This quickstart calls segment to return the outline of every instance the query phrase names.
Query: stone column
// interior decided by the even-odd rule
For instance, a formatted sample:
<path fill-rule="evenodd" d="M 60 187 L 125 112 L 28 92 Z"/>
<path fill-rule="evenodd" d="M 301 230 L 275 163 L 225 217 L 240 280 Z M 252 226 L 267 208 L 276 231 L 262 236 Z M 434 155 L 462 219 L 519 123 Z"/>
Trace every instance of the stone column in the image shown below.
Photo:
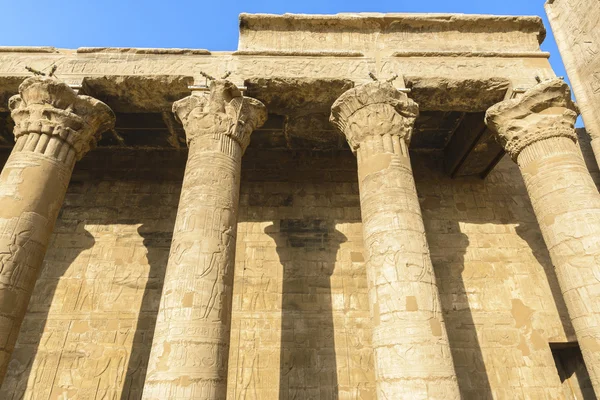
<path fill-rule="evenodd" d="M 595 392 L 600 394 L 600 195 L 587 169 L 577 145 L 577 137 L 574 126 L 578 113 L 576 105 L 572 102 L 569 88 L 561 79 L 554 79 L 537 85 L 525 93 L 522 97 L 502 102 L 489 109 L 486 116 L 486 122 L 506 151 L 519 166 L 537 219 L 557 274 L 558 279 Z"/>
<path fill-rule="evenodd" d="M 173 104 L 173 111 L 183 124 L 187 138 L 189 152 L 156 326 L 143 395 L 143 399 L 199 399 L 222 400 L 226 399 L 226 382 L 229 345 L 234 258 L 239 196 L 241 160 L 253 130 L 266 122 L 265 105 L 254 99 L 242 96 L 236 86 L 224 79 L 211 82 L 210 92 L 200 96 L 192 95 Z"/>
<path fill-rule="evenodd" d="M 597 26 L 597 22 L 600 17 L 600 8 L 597 0 L 546 0 L 545 8 L 552 30 L 580 109 L 586 130 L 591 139 L 591 145 L 598 166 L 600 166 L 600 30 Z"/>
<path fill-rule="evenodd" d="M 388 83 L 372 82 L 347 91 L 334 103 L 330 120 L 344 133 L 352 150 L 357 155 L 359 187 L 373 335 L 372 345 L 374 349 L 378 399 L 459 399 L 460 395 L 441 307 L 437 285 L 431 260 L 410 161 L 408 149 L 414 122 L 418 114 L 418 105 Z"/>
<path fill-rule="evenodd" d="M 19 94 L 9 99 L 9 106 L 15 125 L 14 132 L 16 143 L 0 175 L 0 384 L 3 379 L 46 252 L 54 226 L 65 195 L 75 162 L 82 157 L 96 144 L 100 134 L 113 127 L 115 118 L 110 108 L 103 103 L 90 97 L 77 95 L 68 85 L 51 78 L 32 77 L 25 80 L 19 87 Z"/>

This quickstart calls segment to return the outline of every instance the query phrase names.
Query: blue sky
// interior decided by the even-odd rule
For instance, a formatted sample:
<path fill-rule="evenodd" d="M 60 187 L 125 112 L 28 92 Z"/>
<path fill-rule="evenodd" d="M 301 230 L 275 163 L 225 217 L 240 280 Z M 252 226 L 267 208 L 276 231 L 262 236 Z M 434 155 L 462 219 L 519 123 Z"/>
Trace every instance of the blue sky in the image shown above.
<path fill-rule="evenodd" d="M 74 48 L 86 46 L 138 47 L 172 47 L 203 48 L 211 50 L 236 50 L 238 34 L 238 15 L 243 12 L 258 13 L 319 13 L 328 14 L 342 12 L 413 12 L 468 13 L 508 15 L 537 15 L 543 17 L 549 35 L 541 48 L 552 53 L 551 62 L 557 75 L 564 76 L 565 72 L 543 8 L 544 0 L 383 0 L 305 0 L 301 1 L 269 0 L 226 1 L 184 0 L 1 0 L 4 19 L 0 25 L 0 45 L 44 45 L 62 48 Z"/>

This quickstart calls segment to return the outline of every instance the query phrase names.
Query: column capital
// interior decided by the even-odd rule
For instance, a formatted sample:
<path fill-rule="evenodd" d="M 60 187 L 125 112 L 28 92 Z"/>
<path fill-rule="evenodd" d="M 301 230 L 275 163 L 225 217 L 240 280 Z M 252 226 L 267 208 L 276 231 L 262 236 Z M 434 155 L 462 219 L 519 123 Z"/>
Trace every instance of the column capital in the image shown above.
<path fill-rule="evenodd" d="M 263 103 L 253 98 L 243 96 L 237 87 L 228 80 L 215 80 L 210 83 L 209 92 L 201 95 L 192 95 L 173 103 L 173 112 L 183 125 L 186 133 L 188 145 L 199 137 L 207 135 L 223 135 L 229 137 L 234 141 L 239 144 L 243 153 L 249 144 L 251 132 L 266 123 L 267 115 L 266 109 Z"/>
<path fill-rule="evenodd" d="M 495 134 L 498 141 L 515 161 L 523 149 L 538 141 L 555 137 L 567 137 L 576 142 L 577 136 L 574 127 L 579 111 L 576 105 L 571 98 L 571 92 L 568 86 L 562 79 L 556 78 L 541 83 L 531 88 L 518 98 L 504 101 L 495 105 L 488 109 L 485 119 L 486 124 Z"/>
<path fill-rule="evenodd" d="M 108 106 L 102 102 L 89 96 L 79 95 L 72 90 L 68 85 L 54 78 L 40 77 L 29 77 L 19 87 L 19 94 L 9 98 L 9 108 L 15 124 L 14 130 L 15 140 L 18 141 L 20 137 L 36 133 L 37 139 L 41 136 L 47 136 L 42 145 L 33 140 L 26 150 L 37 151 L 48 154 L 48 142 L 50 138 L 69 145 L 64 149 L 70 149 L 74 151 L 74 156 L 78 161 L 90 150 L 95 147 L 102 133 L 114 126 L 115 120 L 114 114 Z M 61 149 L 61 144 L 53 147 L 56 152 L 51 154 L 55 156 L 70 153 Z"/>
<path fill-rule="evenodd" d="M 390 83 L 377 81 L 358 86 L 343 93 L 333 104 L 330 120 L 346 137 L 353 152 L 358 149 L 363 141 L 371 137 L 388 135 L 402 138 L 408 146 L 411 138 L 414 123 L 419 112 L 417 104 L 405 94 L 399 91 Z"/>

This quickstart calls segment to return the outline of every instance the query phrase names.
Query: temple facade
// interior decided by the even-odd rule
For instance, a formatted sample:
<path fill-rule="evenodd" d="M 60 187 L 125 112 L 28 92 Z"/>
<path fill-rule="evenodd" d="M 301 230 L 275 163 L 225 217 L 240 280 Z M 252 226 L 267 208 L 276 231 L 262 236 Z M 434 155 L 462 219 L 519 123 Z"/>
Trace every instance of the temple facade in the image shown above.
<path fill-rule="evenodd" d="M 585 130 L 574 128 L 580 110 L 564 80 L 556 76 L 540 46 L 546 34 L 541 18 L 451 14 L 372 14 L 294 15 L 241 14 L 238 51 L 229 52 L 196 49 L 0 47 L 0 399 L 183 400 L 247 400 L 548 399 L 592 399 L 600 390 L 600 177 L 592 147 L 600 148 Z M 585 122 L 594 121 L 594 100 L 585 101 Z M 561 0 L 548 3 L 549 15 Z M 593 41 L 584 51 L 598 53 Z"/>

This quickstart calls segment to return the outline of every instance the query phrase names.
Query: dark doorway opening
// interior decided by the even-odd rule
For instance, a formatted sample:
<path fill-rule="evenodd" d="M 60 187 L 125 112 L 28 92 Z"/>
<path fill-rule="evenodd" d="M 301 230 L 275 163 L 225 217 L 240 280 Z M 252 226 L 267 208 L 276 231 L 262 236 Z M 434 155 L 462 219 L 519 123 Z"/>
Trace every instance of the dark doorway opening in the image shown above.
<path fill-rule="evenodd" d="M 580 347 L 575 341 L 571 343 L 551 343 L 550 346 L 558 373 L 562 383 L 564 395 L 566 399 L 587 400 L 594 400 L 596 399 L 587 369 L 585 365 Z"/>

